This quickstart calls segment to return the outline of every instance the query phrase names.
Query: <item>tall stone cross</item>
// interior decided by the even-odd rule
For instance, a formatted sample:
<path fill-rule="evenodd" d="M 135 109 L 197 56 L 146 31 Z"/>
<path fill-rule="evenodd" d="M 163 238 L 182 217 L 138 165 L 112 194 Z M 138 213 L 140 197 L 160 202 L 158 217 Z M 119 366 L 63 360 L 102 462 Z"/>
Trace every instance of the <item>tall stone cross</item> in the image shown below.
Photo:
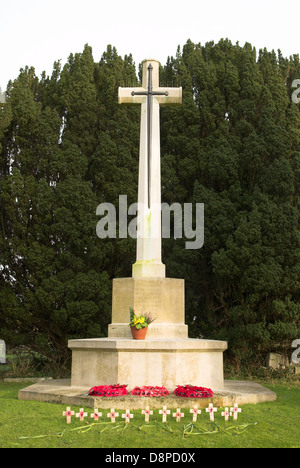
<path fill-rule="evenodd" d="M 155 60 L 145 60 L 143 64 L 142 87 L 132 88 L 119 88 L 119 104 L 141 104 L 141 112 L 140 143 L 139 168 L 137 234 L 137 257 L 132 272 L 134 277 L 165 277 L 165 266 L 162 262 L 161 241 L 161 179 L 160 156 L 160 105 L 182 104 L 182 88 L 159 87 L 159 62 Z"/>

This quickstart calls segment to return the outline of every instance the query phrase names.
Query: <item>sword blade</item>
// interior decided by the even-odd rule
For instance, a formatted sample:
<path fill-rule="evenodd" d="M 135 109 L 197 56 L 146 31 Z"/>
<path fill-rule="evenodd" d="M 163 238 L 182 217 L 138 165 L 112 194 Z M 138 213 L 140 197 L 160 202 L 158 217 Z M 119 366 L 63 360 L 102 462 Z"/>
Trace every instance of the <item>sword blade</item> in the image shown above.
<path fill-rule="evenodd" d="M 148 68 L 148 88 L 147 111 L 147 127 L 148 149 L 148 207 L 150 210 L 151 204 L 151 152 L 151 148 L 152 130 L 151 126 L 152 108 L 152 72 L 153 68 L 151 63 Z"/>

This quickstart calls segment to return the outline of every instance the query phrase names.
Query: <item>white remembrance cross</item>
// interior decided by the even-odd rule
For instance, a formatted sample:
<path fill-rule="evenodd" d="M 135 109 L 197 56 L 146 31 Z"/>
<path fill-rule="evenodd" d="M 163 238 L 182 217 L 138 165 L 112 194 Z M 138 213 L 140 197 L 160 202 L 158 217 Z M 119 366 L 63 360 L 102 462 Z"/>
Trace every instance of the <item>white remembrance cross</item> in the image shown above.
<path fill-rule="evenodd" d="M 144 60 L 143 65 L 142 87 L 132 88 L 119 88 L 119 104 L 141 104 L 140 156 L 139 163 L 138 213 L 137 256 L 136 262 L 133 266 L 133 277 L 165 277 L 165 266 L 162 262 L 161 247 L 161 180 L 160 157 L 160 105 L 181 104 L 182 100 L 182 88 L 171 88 L 159 87 L 159 62 L 155 60 Z"/>

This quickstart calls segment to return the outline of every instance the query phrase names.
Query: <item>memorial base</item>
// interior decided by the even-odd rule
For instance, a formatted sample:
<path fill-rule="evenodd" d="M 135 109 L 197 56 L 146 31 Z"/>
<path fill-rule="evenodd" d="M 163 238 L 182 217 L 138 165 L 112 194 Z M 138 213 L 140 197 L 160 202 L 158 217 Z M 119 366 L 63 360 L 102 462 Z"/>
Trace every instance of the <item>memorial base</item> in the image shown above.
<path fill-rule="evenodd" d="M 155 320 L 151 325 L 147 334 L 148 338 L 188 338 L 188 328 L 185 324 L 185 291 L 184 280 L 180 279 L 164 278 L 157 277 L 155 278 L 122 278 L 113 280 L 112 307 L 112 322 L 109 326 L 108 331 L 108 337 L 113 338 L 130 338 L 131 334 L 129 326 L 130 318 L 130 310 L 131 306 L 135 311 L 136 315 L 150 314 Z"/>
<path fill-rule="evenodd" d="M 106 338 L 102 339 L 93 339 L 73 340 L 69 341 L 69 347 L 72 351 L 72 367 L 71 386 L 82 386 L 90 387 L 104 385 L 127 384 L 130 391 L 137 386 L 164 386 L 168 389 L 173 390 L 179 385 L 185 385 L 189 384 L 217 389 L 222 389 L 224 385 L 223 362 L 223 353 L 227 348 L 227 342 L 208 340 L 186 339 L 148 339 L 140 341 L 124 338 Z"/>
<path fill-rule="evenodd" d="M 172 393 L 168 396 L 154 398 L 150 397 L 142 397 L 129 395 L 117 397 L 96 397 L 87 395 L 91 387 L 78 386 L 80 387 L 71 387 L 71 380 L 53 380 L 33 384 L 19 391 L 19 400 L 53 403 L 69 406 L 77 405 L 80 408 L 98 408 L 102 410 L 114 408 L 120 410 L 140 410 L 144 409 L 148 406 L 153 410 L 160 410 L 164 404 L 169 408 L 176 410 L 176 408 L 191 408 L 196 404 L 201 408 L 206 409 L 211 402 L 215 407 L 228 407 L 232 406 L 236 403 L 240 406 L 242 405 L 276 401 L 276 393 L 252 381 L 235 381 L 233 380 L 225 381 L 224 389 L 220 390 L 216 389 L 212 398 L 201 398 L 201 399 L 177 397 Z"/>
<path fill-rule="evenodd" d="M 227 347 L 227 343 L 220 341 L 193 339 L 188 339 L 188 327 L 185 323 L 185 296 L 184 279 L 157 278 L 122 278 L 113 280 L 112 309 L 112 321 L 108 329 L 108 338 L 71 340 L 68 347 L 72 350 L 72 386 L 82 385 L 91 387 L 102 385 L 127 384 L 130 389 L 140 386 L 164 386 L 170 390 L 175 389 L 177 385 L 184 385 L 189 384 L 206 387 L 222 389 L 224 385 L 223 368 L 223 354 Z M 131 306 L 135 311 L 136 315 L 150 314 L 155 320 L 148 328 L 146 340 L 139 341 L 132 339 L 129 323 Z"/>

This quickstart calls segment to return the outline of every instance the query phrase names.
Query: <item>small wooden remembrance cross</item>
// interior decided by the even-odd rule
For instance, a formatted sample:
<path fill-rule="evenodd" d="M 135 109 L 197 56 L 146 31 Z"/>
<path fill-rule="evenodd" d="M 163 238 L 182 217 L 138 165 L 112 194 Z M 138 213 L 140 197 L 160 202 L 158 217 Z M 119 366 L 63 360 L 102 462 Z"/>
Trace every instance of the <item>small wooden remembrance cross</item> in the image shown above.
<path fill-rule="evenodd" d="M 228 421 L 229 419 L 230 416 L 231 418 L 232 414 L 231 412 L 230 412 L 228 407 L 226 407 L 224 412 L 222 412 L 222 416 L 225 417 L 225 421 Z"/>
<path fill-rule="evenodd" d="M 91 418 L 93 418 L 97 423 L 99 419 L 101 416 L 102 418 L 102 413 L 97 410 L 99 409 L 94 409 L 94 413 L 91 414 Z"/>
<path fill-rule="evenodd" d="M 165 423 L 166 423 L 167 419 L 167 415 L 168 415 L 172 412 L 166 408 L 168 407 L 164 405 L 162 410 L 159 410 L 159 415 L 160 413 L 163 417 L 162 418 L 162 422 Z"/>
<path fill-rule="evenodd" d="M 89 416 L 88 415 L 87 412 L 84 412 L 84 409 L 80 409 L 79 413 L 76 413 L 76 418 L 79 418 L 81 422 L 83 422 L 85 417 Z"/>
<path fill-rule="evenodd" d="M 67 419 L 67 424 L 71 424 L 71 417 L 75 415 L 75 412 L 70 410 L 72 409 L 69 406 L 68 408 L 67 406 L 66 411 L 63 412 L 63 417 L 64 415 Z"/>
<path fill-rule="evenodd" d="M 149 405 L 148 407 L 147 405 L 145 410 L 142 410 L 142 414 L 146 415 L 145 416 L 145 422 L 149 422 L 149 419 L 150 415 L 153 415 L 153 411 L 151 411 Z"/>
<path fill-rule="evenodd" d="M 214 421 L 214 413 L 217 412 L 217 408 L 215 408 L 214 409 L 213 404 L 209 404 L 209 406 L 210 407 L 206 408 L 206 412 L 210 413 L 210 419 L 213 423 Z"/>
<path fill-rule="evenodd" d="M 180 422 L 181 418 L 185 417 L 184 416 L 184 413 L 181 413 L 181 409 L 178 408 L 176 413 L 173 413 L 173 417 L 176 418 L 176 422 Z"/>
<path fill-rule="evenodd" d="M 108 414 L 107 415 L 108 418 L 110 418 L 112 423 L 115 423 L 116 417 L 119 417 L 119 413 L 116 413 L 114 409 L 111 409 L 111 412 Z"/>
<path fill-rule="evenodd" d="M 122 418 L 126 419 L 125 420 L 125 423 L 129 424 L 130 422 L 130 418 L 131 420 L 134 416 L 135 415 L 131 414 L 129 409 L 126 409 L 126 413 L 124 414 L 122 414 Z"/>
<path fill-rule="evenodd" d="M 233 414 L 234 420 L 237 420 L 238 418 L 238 413 L 241 413 L 242 411 L 242 409 L 238 407 L 238 404 L 236 403 L 235 402 L 234 407 L 230 408 L 230 411 L 234 413 Z"/>
<path fill-rule="evenodd" d="M 193 422 L 197 422 L 197 416 L 201 414 L 201 410 L 198 409 L 198 405 L 195 405 L 193 409 L 190 409 L 190 413 L 193 414 Z"/>

